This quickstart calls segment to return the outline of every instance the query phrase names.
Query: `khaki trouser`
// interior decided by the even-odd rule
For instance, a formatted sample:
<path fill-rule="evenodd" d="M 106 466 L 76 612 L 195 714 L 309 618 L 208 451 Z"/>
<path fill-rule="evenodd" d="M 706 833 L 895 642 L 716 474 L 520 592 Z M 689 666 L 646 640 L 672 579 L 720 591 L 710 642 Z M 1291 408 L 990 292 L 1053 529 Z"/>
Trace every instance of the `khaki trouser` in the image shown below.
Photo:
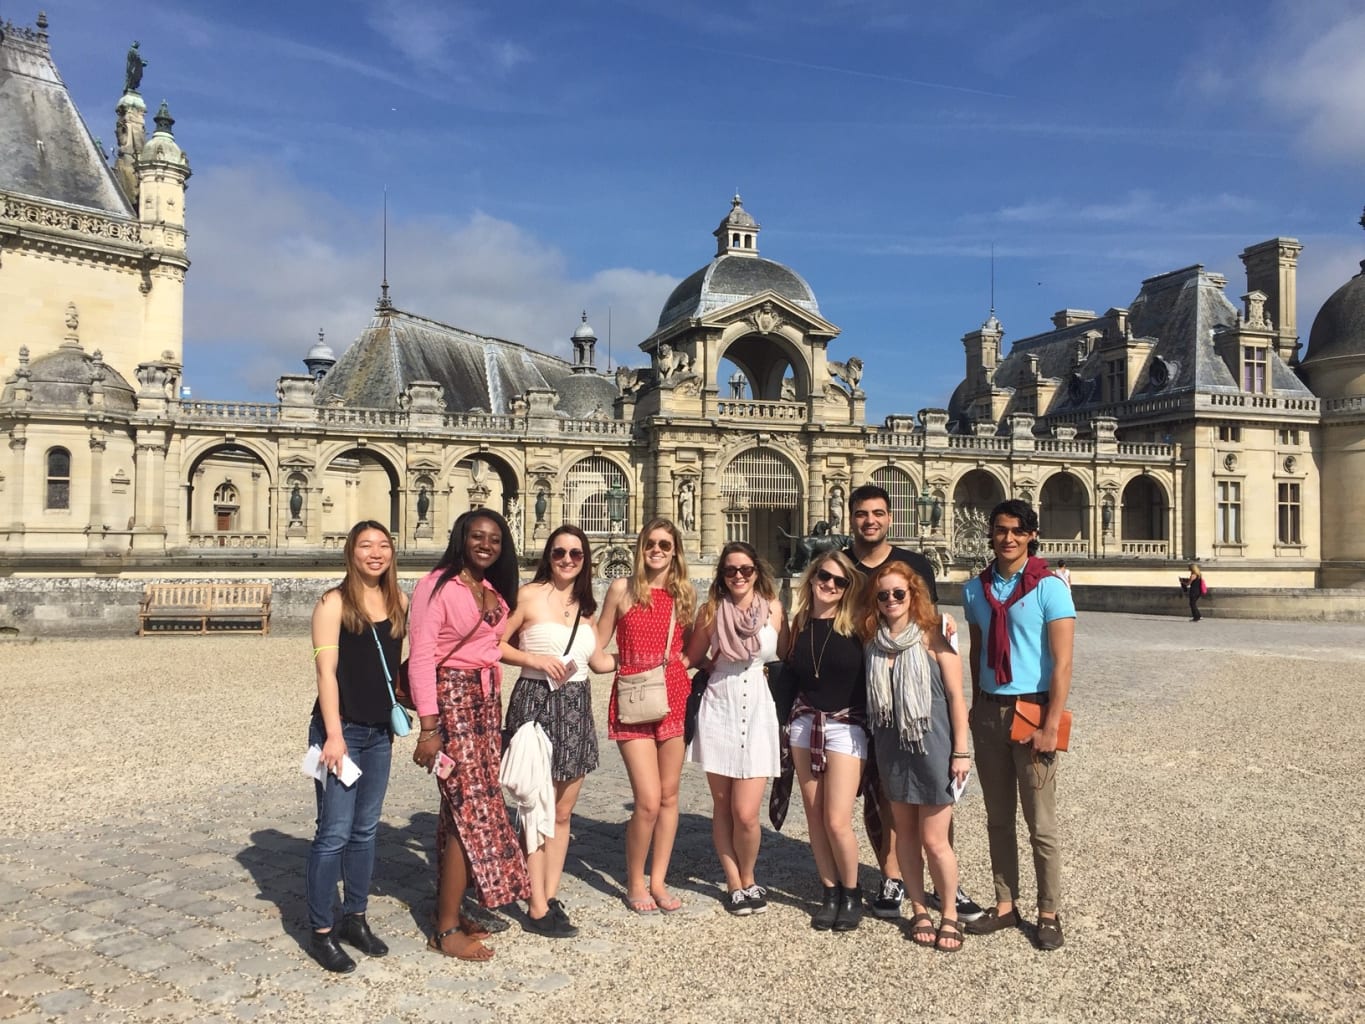
<path fill-rule="evenodd" d="M 1057 912 L 1061 895 L 1061 855 L 1056 816 L 1056 760 L 1050 765 L 1034 760 L 1031 745 L 1012 742 L 1009 738 L 1014 711 L 1013 707 L 982 698 L 973 709 L 972 728 L 978 777 L 987 815 L 987 828 L 996 902 L 1018 902 L 1019 870 L 1016 830 L 1016 805 L 1021 802 L 1032 845 L 1039 911 Z"/>

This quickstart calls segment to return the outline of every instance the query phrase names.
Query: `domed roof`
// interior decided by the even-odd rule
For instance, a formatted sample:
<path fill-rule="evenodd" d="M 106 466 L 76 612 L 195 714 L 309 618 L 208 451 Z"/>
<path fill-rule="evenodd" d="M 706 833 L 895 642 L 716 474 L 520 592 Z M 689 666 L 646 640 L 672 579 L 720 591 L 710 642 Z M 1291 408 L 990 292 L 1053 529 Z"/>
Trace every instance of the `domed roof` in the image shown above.
<path fill-rule="evenodd" d="M 22 351 L 18 372 L 7 382 L 0 401 L 11 402 L 19 379 L 26 372 L 32 403 L 61 408 L 89 408 L 92 403 L 92 393 L 103 392 L 103 407 L 110 411 L 131 413 L 134 409 L 134 390 L 116 370 L 104 363 L 98 350 L 92 355 L 86 354 L 78 341 L 68 340 L 57 349 L 33 360 L 26 367 Z"/>
<path fill-rule="evenodd" d="M 737 192 L 732 199 L 732 209 L 726 217 L 720 224 L 720 228 L 736 227 L 747 228 L 757 228 L 757 221 L 743 208 L 741 197 Z"/>
<path fill-rule="evenodd" d="M 782 264 L 755 255 L 720 255 L 680 283 L 665 303 L 657 326 L 661 328 L 679 319 L 703 316 L 713 311 L 769 290 L 814 314 L 819 314 L 818 304 L 810 286 L 798 273 Z"/>
<path fill-rule="evenodd" d="M 1328 298 L 1314 319 L 1304 364 L 1331 358 L 1365 355 L 1365 261 L 1361 261 L 1362 272 L 1349 280 Z"/>
<path fill-rule="evenodd" d="M 335 363 L 335 354 L 332 348 L 326 343 L 321 331 L 319 333 L 319 340 L 312 345 L 307 353 L 306 360 L 331 360 Z"/>
<path fill-rule="evenodd" d="M 619 393 L 617 387 L 610 378 L 594 373 L 575 373 L 562 379 L 557 385 L 558 397 L 555 410 L 573 419 L 610 419 L 614 417 L 614 404 Z"/>
<path fill-rule="evenodd" d="M 587 315 L 585 311 L 582 315 L 582 322 L 574 331 L 572 337 L 575 340 L 596 340 L 597 337 L 594 330 L 587 321 Z"/>
<path fill-rule="evenodd" d="M 175 122 L 169 113 L 168 104 L 163 100 L 155 117 L 156 130 L 147 141 L 139 156 L 139 163 L 163 162 L 177 164 L 186 163 L 186 158 L 175 140 L 171 129 Z"/>

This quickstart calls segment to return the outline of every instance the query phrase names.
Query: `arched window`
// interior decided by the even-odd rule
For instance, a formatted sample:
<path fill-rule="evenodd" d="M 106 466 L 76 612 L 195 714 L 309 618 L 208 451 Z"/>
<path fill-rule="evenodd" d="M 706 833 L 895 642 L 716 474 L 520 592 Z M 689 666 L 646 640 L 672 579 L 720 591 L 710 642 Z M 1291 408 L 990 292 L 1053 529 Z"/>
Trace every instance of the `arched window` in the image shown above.
<path fill-rule="evenodd" d="M 893 542 L 906 541 L 914 539 L 917 522 L 916 492 L 914 482 L 908 474 L 897 467 L 886 466 L 873 471 L 871 480 L 889 493 L 892 523 L 888 538 Z"/>
<path fill-rule="evenodd" d="M 627 532 L 626 515 L 628 492 L 626 477 L 620 468 L 604 457 L 595 455 L 582 459 L 570 468 L 565 478 L 564 511 L 566 521 L 589 533 L 609 533 L 614 522 L 617 532 Z"/>
<path fill-rule="evenodd" d="M 70 493 L 71 459 L 70 452 L 64 448 L 57 447 L 49 450 L 46 456 L 46 485 L 45 508 L 51 510 L 70 510 Z"/>

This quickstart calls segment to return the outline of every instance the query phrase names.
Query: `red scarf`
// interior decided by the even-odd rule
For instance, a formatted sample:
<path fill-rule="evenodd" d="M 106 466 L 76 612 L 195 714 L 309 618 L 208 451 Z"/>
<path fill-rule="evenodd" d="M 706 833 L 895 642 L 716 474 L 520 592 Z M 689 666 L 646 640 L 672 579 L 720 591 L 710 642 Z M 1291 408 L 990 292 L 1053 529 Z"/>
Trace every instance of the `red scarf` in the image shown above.
<path fill-rule="evenodd" d="M 1003 602 L 996 599 L 993 593 L 992 576 L 995 570 L 995 562 L 988 566 L 978 577 L 986 600 L 991 608 L 991 617 L 986 647 L 987 665 L 994 671 L 996 686 L 1004 686 L 1012 682 L 1011 653 L 1007 609 L 1037 586 L 1041 580 L 1051 574 L 1047 560 L 1029 556 L 1022 571 L 1022 578 L 1009 598 Z"/>

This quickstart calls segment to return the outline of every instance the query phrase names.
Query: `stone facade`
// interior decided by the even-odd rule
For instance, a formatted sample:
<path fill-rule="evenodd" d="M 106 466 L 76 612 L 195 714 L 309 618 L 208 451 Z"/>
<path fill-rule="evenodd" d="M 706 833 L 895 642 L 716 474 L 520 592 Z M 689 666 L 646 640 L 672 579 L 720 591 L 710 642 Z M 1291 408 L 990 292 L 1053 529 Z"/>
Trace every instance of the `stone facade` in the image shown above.
<path fill-rule="evenodd" d="M 847 531 L 845 497 L 870 480 L 891 492 L 896 541 L 926 550 L 944 578 L 962 580 L 982 563 L 984 514 L 1004 496 L 1023 496 L 1041 508 L 1043 553 L 1067 559 L 1084 583 L 1173 586 L 1180 566 L 1195 558 L 1218 565 L 1221 586 L 1313 587 L 1329 565 L 1334 586 L 1365 579 L 1365 552 L 1343 518 L 1364 493 L 1360 358 L 1351 355 L 1305 361 L 1328 406 L 1300 379 L 1293 295 L 1298 243 L 1281 237 L 1246 250 L 1247 292 L 1235 307 L 1222 277 L 1196 266 L 1146 280 L 1128 308 L 1059 311 L 1050 330 L 1003 349 L 1004 327 L 994 315 L 964 337 L 964 378 L 946 406 L 867 425 L 861 367 L 799 273 L 758 255 L 759 226 L 737 196 L 715 232 L 717 254 L 667 298 L 656 330 L 639 344 L 651 365 L 600 374 L 587 316 L 573 333 L 573 364 L 509 342 L 477 337 L 398 309 L 384 292 L 371 323 L 339 360 L 321 339 L 307 353 L 308 373 L 280 377 L 275 403 L 191 399 L 180 394 L 187 163 L 175 142 L 164 104 L 150 140 L 140 140 L 139 97 L 124 94 L 118 133 L 136 153 L 99 166 L 127 201 L 128 215 L 89 213 L 0 175 L 0 436 L 0 562 L 8 571 L 208 571 L 249 559 L 283 572 L 338 551 L 352 522 L 368 517 L 392 524 L 406 566 L 433 562 L 456 515 L 470 507 L 491 506 L 507 514 L 522 552 L 536 553 L 556 523 L 576 522 L 594 539 L 603 576 L 629 571 L 631 535 L 656 514 L 676 520 L 699 569 L 730 539 L 747 539 L 779 567 L 803 533 Z M 46 44 L 8 32 L 0 48 L 27 47 L 48 62 Z"/>

